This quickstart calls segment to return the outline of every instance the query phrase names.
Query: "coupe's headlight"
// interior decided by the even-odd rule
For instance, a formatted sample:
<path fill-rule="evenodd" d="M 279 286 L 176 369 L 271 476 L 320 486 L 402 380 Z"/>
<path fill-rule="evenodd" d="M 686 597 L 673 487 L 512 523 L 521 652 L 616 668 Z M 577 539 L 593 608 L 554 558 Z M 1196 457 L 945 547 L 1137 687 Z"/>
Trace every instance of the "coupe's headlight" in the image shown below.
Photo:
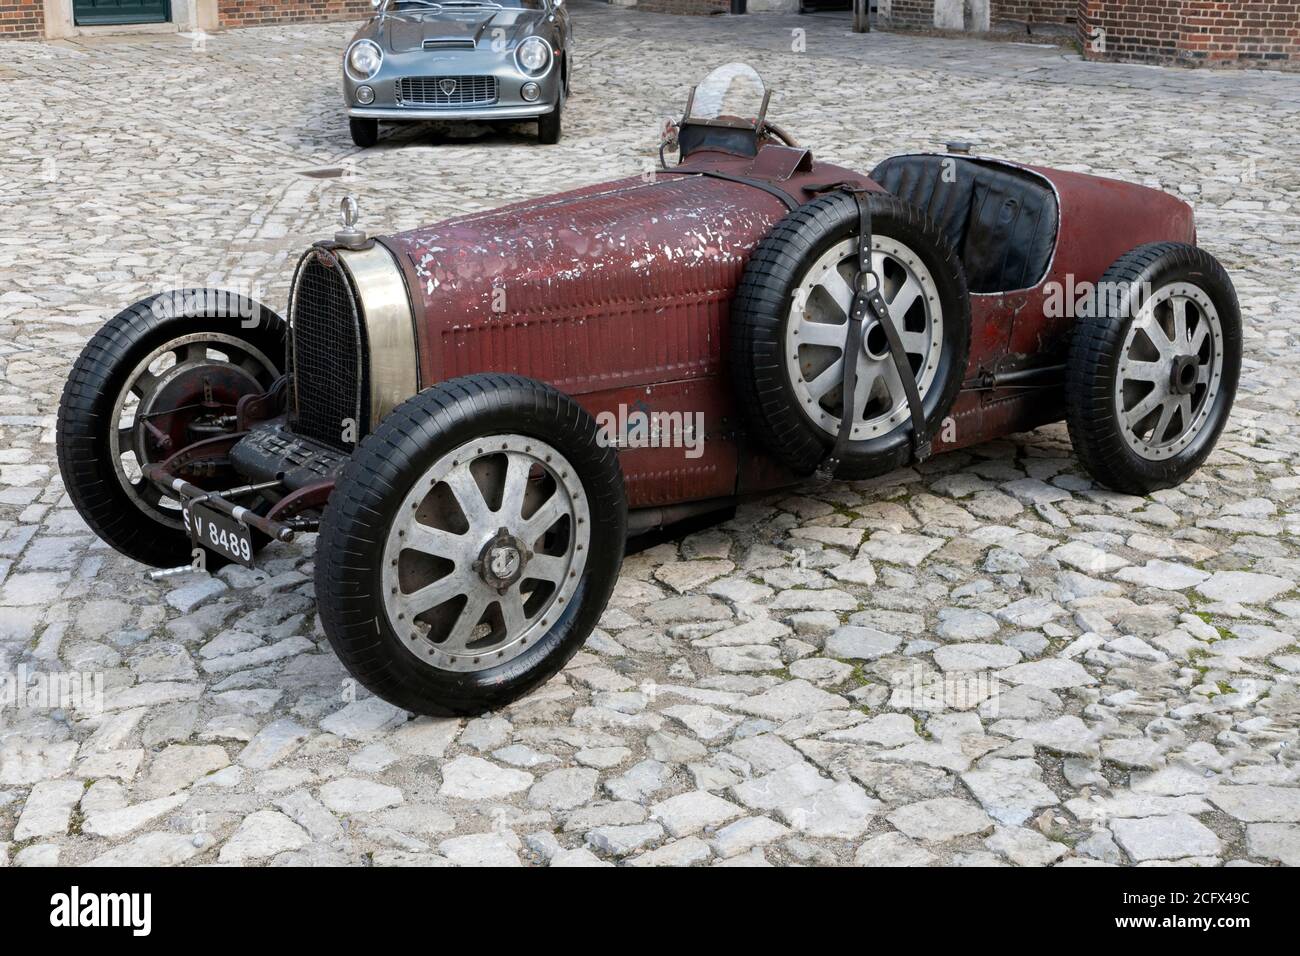
<path fill-rule="evenodd" d="M 531 75 L 539 75 L 546 72 L 550 67 L 552 55 L 549 45 L 539 37 L 529 37 L 519 44 L 516 50 L 516 60 L 519 67 L 524 73 Z"/>
<path fill-rule="evenodd" d="M 348 53 L 346 60 L 349 70 L 354 77 L 361 80 L 368 79 L 377 73 L 382 63 L 383 57 L 382 51 L 377 44 L 369 40 L 360 40 L 352 46 Z"/>

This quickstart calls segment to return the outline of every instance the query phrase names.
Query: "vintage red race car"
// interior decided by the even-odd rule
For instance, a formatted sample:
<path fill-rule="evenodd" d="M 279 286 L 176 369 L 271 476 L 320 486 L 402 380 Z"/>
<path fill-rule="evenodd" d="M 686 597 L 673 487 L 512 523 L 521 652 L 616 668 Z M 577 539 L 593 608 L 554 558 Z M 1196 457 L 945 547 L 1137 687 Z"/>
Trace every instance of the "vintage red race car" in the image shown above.
<path fill-rule="evenodd" d="M 1192 209 L 1174 196 L 1132 184 L 950 151 L 893 156 L 865 175 L 819 161 L 766 118 L 767 95 L 749 68 L 733 63 L 701 84 L 660 148 L 681 158 L 649 175 L 582 188 L 395 235 L 370 238 L 356 228 L 354 203 L 334 240 L 315 243 L 298 262 L 286 321 L 258 302 L 208 289 L 152 296 L 115 316 L 92 339 L 74 366 L 60 405 L 57 452 L 69 495 L 91 528 L 120 552 L 155 567 L 252 561 L 260 544 L 318 530 L 314 578 L 321 623 L 342 662 L 376 695 L 426 715 L 481 712 L 517 698 L 558 671 L 595 627 L 615 586 L 627 537 L 809 478 L 868 478 L 938 453 L 1065 418 L 1079 459 L 1100 483 L 1137 495 L 1180 482 L 1206 459 L 1225 424 L 1236 389 L 1243 345 L 1238 302 L 1224 269 L 1198 246 Z"/>

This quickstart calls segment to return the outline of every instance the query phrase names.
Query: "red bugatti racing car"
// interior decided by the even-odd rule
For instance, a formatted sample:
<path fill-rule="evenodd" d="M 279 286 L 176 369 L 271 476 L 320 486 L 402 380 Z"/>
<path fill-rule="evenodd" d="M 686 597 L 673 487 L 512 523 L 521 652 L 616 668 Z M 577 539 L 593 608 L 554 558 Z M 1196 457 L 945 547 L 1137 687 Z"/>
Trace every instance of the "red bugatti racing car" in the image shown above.
<path fill-rule="evenodd" d="M 823 162 L 766 118 L 768 97 L 752 70 L 733 63 L 696 87 L 681 122 L 667 129 L 657 173 L 573 190 L 393 235 L 369 237 L 356 228 L 354 204 L 334 240 L 315 243 L 298 261 L 285 320 L 262 304 L 209 289 L 160 294 L 126 308 L 95 334 L 74 366 L 60 404 L 57 451 L 68 493 L 89 525 L 119 552 L 156 567 L 253 561 L 260 544 L 317 531 L 316 594 L 325 632 L 343 662 L 371 691 L 412 712 L 480 713 L 520 696 L 558 671 L 596 625 L 615 584 L 627 536 L 810 477 L 867 478 L 942 452 L 1065 418 L 1079 459 L 1101 484 L 1138 495 L 1182 481 L 1208 456 L 1229 415 L 1240 369 L 1242 333 L 1234 287 L 1217 261 L 1198 247 L 1192 208 L 1170 194 L 1113 180 L 971 155 L 963 148 L 890 157 L 866 175 Z"/>

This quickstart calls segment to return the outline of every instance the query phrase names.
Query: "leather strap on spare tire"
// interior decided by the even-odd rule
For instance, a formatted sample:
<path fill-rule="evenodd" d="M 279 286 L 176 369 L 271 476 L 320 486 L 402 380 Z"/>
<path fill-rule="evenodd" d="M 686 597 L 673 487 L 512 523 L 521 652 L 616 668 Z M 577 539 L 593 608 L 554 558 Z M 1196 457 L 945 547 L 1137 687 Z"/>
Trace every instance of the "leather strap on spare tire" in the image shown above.
<path fill-rule="evenodd" d="M 903 343 L 881 291 L 881 281 L 872 271 L 872 219 L 868 200 L 871 190 L 849 183 L 842 183 L 830 188 L 844 191 L 854 198 L 859 216 L 857 270 L 853 284 L 854 296 L 848 318 L 849 324 L 845 356 L 855 356 L 861 347 L 864 330 L 868 316 L 874 318 L 883 329 L 908 404 L 911 421 L 913 457 L 916 462 L 924 462 L 931 454 L 931 443 L 926 424 L 923 403 Z M 819 478 L 829 480 L 843 459 L 851 438 L 853 415 L 845 413 L 842 418 L 834 446 L 816 471 Z M 851 412 L 857 383 L 857 362 L 846 359 L 842 390 Z"/>

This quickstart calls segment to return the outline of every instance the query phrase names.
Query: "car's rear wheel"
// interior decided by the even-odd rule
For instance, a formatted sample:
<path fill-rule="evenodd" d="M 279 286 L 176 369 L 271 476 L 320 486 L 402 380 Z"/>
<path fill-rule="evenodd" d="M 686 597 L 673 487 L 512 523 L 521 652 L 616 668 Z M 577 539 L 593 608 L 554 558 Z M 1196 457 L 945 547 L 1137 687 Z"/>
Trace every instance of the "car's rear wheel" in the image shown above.
<path fill-rule="evenodd" d="M 265 393 L 283 370 L 285 324 L 282 318 L 254 301 L 219 290 L 180 290 L 145 298 L 112 318 L 94 335 L 75 362 L 59 403 L 56 444 L 61 475 L 72 502 L 92 530 L 115 549 L 138 561 L 164 568 L 191 561 L 191 546 L 178 503 L 142 476 L 145 466 L 165 460 L 188 444 L 234 432 L 236 406 L 241 396 Z M 192 478 L 197 486 L 220 488 L 227 475 Z"/>
<path fill-rule="evenodd" d="M 815 199 L 789 214 L 756 247 L 733 302 L 732 372 L 750 425 L 773 453 L 799 474 L 813 471 L 831 449 L 845 413 L 853 416 L 848 450 L 835 475 L 842 478 L 866 478 L 904 465 L 911 454 L 909 405 L 882 326 L 868 319 L 857 356 L 857 387 L 850 403 L 843 394 L 846 341 L 856 263 L 858 212 L 855 198 L 841 192 Z M 917 208 L 885 194 L 869 196 L 872 219 L 872 267 L 905 348 L 931 434 L 950 407 L 964 373 L 970 346 L 969 297 L 961 264 L 937 226 Z"/>
<path fill-rule="evenodd" d="M 349 124 L 351 137 L 355 145 L 361 148 L 369 148 L 377 144 L 379 137 L 379 123 L 377 119 L 373 119 L 350 117 Z"/>
<path fill-rule="evenodd" d="M 1186 481 L 1210 454 L 1226 422 L 1234 400 L 1242 359 L 1242 330 L 1238 300 L 1229 276 L 1213 256 L 1194 246 L 1178 243 L 1159 243 L 1136 248 L 1112 264 L 1097 286 L 1096 307 L 1079 319 L 1072 335 L 1066 382 L 1067 420 L 1076 455 L 1096 480 L 1117 491 L 1141 495 Z"/>
<path fill-rule="evenodd" d="M 342 662 L 365 687 L 399 707 L 429 715 L 474 714 L 506 704 L 547 680 L 578 650 L 603 611 L 621 567 L 626 525 L 626 502 L 616 451 L 598 442 L 596 422 L 576 402 L 547 385 L 517 376 L 480 374 L 452 380 L 424 391 L 395 409 L 361 444 L 342 475 L 323 517 L 317 551 L 316 592 L 324 629 Z"/>
<path fill-rule="evenodd" d="M 540 143 L 546 145 L 553 145 L 559 142 L 562 132 L 562 117 L 564 102 L 564 96 L 562 92 L 557 96 L 557 101 L 553 110 L 538 119 L 538 134 Z"/>

